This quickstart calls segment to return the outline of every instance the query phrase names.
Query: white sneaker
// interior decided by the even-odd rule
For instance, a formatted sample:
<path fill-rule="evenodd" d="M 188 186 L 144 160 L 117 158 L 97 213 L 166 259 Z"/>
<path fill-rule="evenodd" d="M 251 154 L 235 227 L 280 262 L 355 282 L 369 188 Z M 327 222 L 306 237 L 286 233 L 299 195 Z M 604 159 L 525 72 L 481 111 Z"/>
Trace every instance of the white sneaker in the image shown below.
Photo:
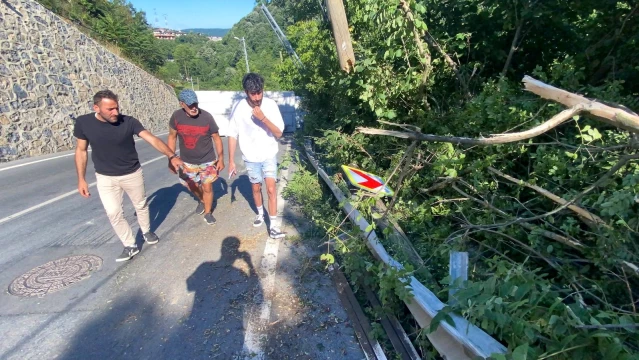
<path fill-rule="evenodd" d="M 264 216 L 259 214 L 257 214 L 253 222 L 253 226 L 256 227 L 257 227 L 261 226 L 264 222 Z"/>
<path fill-rule="evenodd" d="M 287 235 L 285 233 L 281 231 L 278 227 L 271 227 L 269 234 L 272 239 L 278 239 L 283 238 Z"/>

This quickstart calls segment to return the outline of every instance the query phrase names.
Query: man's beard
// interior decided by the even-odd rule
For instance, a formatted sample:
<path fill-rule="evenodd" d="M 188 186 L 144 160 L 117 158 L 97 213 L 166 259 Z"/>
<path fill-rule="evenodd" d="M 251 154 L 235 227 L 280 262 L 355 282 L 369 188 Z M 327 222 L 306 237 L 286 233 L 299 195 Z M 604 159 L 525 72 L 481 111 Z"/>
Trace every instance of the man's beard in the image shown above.
<path fill-rule="evenodd" d="M 118 120 L 118 116 L 113 117 L 102 115 L 104 114 L 99 113 L 100 117 L 106 121 L 110 123 L 116 123 Z"/>
<path fill-rule="evenodd" d="M 192 111 L 193 110 L 189 109 L 187 110 L 187 114 L 191 117 L 197 117 L 199 114 L 200 113 L 199 108 L 197 108 Z"/>
<path fill-rule="evenodd" d="M 260 99 L 259 101 L 255 102 L 253 101 L 249 98 L 247 98 L 247 100 L 248 104 L 252 107 L 256 107 L 257 105 L 257 107 L 261 106 L 262 100 Z"/>

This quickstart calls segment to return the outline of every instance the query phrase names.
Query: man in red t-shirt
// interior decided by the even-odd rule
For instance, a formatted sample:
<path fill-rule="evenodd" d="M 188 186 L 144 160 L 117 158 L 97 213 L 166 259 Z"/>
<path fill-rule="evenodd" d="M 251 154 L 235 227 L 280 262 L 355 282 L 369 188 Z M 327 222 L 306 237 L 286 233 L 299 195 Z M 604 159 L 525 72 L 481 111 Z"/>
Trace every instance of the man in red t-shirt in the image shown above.
<path fill-rule="evenodd" d="M 215 224 L 216 220 L 212 215 L 213 193 L 213 183 L 218 177 L 219 172 L 224 169 L 224 155 L 222 141 L 218 133 L 219 129 L 212 115 L 204 110 L 199 109 L 197 96 L 193 90 L 186 89 L 179 93 L 180 109 L 175 111 L 171 117 L 169 127 L 168 147 L 175 152 L 177 138 L 180 138 L 180 157 L 184 163 L 183 167 L 177 171 L 170 163 L 168 168 L 174 173 L 179 173 L 181 183 L 186 186 L 200 200 L 195 213 L 204 214 L 204 220 L 210 225 Z"/>

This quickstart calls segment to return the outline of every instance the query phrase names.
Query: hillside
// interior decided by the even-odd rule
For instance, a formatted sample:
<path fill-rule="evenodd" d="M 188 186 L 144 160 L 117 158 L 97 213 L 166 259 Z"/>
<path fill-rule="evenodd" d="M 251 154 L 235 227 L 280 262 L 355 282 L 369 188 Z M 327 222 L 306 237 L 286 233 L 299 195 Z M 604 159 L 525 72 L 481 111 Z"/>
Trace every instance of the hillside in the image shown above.
<path fill-rule="evenodd" d="M 185 87 L 191 87 L 190 79 L 193 79 L 195 90 L 238 90 L 246 70 L 243 48 L 242 42 L 234 38 L 245 38 L 250 71 L 262 74 L 265 78 L 268 90 L 284 90 L 274 75 L 282 62 L 281 53 L 286 53 L 263 13 L 256 7 L 253 11 L 236 23 L 223 37 L 221 41 L 211 41 L 205 36 L 195 33 L 191 33 L 173 40 L 162 42 L 164 56 L 175 61 L 166 62 L 158 71 L 158 76 L 179 90 Z M 269 5 L 270 11 L 281 26 L 285 24 L 281 9 L 273 5 Z"/>
<path fill-rule="evenodd" d="M 226 35 L 230 30 L 231 29 L 209 28 L 190 28 L 188 29 L 182 29 L 183 32 L 190 33 L 196 33 L 208 36 L 222 37 Z"/>
<path fill-rule="evenodd" d="M 80 0 L 58 1 L 54 0 L 38 0 L 40 4 L 72 23 L 81 31 L 106 46 L 117 54 L 128 59 L 150 72 L 156 72 L 159 67 L 163 65 L 166 59 L 163 55 L 160 46 L 160 41 L 156 40 L 148 23 L 144 12 L 138 11 L 123 2 L 103 0 L 88 1 Z"/>

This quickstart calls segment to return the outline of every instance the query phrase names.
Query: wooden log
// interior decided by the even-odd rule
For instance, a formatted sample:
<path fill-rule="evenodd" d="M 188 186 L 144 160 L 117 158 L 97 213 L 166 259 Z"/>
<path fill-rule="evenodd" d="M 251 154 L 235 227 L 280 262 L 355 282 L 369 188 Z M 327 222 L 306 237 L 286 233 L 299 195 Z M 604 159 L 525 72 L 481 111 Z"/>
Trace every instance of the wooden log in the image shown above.
<path fill-rule="evenodd" d="M 639 133 L 639 116 L 634 112 L 618 107 L 613 107 L 605 104 L 552 86 L 544 83 L 529 76 L 524 76 L 523 81 L 526 90 L 531 92 L 545 99 L 549 99 L 562 104 L 568 107 L 574 107 L 578 105 L 584 105 L 584 110 L 594 115 L 599 119 L 604 121 L 612 125 L 632 132 Z"/>
<path fill-rule="evenodd" d="M 348 73 L 354 68 L 355 61 L 355 57 L 353 49 L 344 5 L 342 0 L 326 0 L 326 6 L 328 11 L 329 19 L 331 23 L 338 56 L 341 68 Z"/>
<path fill-rule="evenodd" d="M 585 105 L 577 105 L 569 109 L 564 110 L 547 121 L 531 129 L 525 131 L 514 133 L 498 134 L 488 138 L 475 138 L 448 136 L 432 135 L 414 131 L 408 132 L 370 128 L 358 127 L 356 130 L 361 133 L 372 135 L 383 135 L 422 141 L 439 142 L 446 142 L 455 144 L 472 145 L 493 145 L 510 143 L 528 139 L 542 134 L 558 126 L 567 121 L 584 110 Z"/>

